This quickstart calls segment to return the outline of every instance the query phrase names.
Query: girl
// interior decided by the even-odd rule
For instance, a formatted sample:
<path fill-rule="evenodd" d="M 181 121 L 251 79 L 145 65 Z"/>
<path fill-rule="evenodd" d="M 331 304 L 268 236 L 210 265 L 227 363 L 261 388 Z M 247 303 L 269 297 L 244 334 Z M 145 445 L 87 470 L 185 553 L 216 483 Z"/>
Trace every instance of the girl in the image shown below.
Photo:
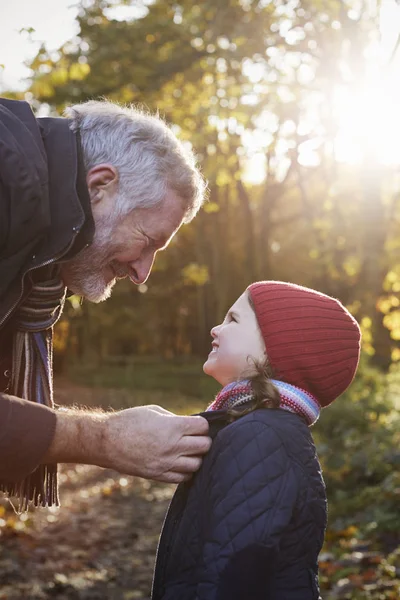
<path fill-rule="evenodd" d="M 324 537 L 327 510 L 325 488 L 309 427 L 317 421 L 321 410 L 338 397 L 351 383 L 357 368 L 360 349 L 360 331 L 357 323 L 339 301 L 310 289 L 283 282 L 265 281 L 252 284 L 230 309 L 222 324 L 212 329 L 212 349 L 204 366 L 204 372 L 214 378 L 224 387 L 203 415 L 209 420 L 213 444 L 200 470 L 191 482 L 180 485 L 171 503 L 160 540 L 153 585 L 152 600 L 317 600 L 319 596 L 317 561 Z"/>

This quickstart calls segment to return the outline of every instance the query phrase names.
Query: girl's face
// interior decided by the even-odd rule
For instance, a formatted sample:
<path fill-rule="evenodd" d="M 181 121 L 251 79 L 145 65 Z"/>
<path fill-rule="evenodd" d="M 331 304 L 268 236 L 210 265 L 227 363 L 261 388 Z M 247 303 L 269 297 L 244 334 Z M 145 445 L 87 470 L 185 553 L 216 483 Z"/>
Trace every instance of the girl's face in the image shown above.
<path fill-rule="evenodd" d="M 215 327 L 211 330 L 212 341 L 212 349 L 203 367 L 204 372 L 211 376 L 224 386 L 238 379 L 255 374 L 254 362 L 264 362 L 266 357 L 265 345 L 260 332 L 255 314 L 249 303 L 247 290 L 239 298 L 229 310 L 222 324 Z"/>

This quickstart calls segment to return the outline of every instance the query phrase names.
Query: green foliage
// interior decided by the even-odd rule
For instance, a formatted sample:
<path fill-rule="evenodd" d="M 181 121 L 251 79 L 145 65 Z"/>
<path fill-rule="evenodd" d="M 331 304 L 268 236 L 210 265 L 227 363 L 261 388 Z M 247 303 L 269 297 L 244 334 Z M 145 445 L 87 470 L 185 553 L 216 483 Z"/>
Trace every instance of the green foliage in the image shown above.
<path fill-rule="evenodd" d="M 400 422 L 398 392 L 400 381 L 400 370 L 395 368 L 389 376 L 384 375 L 364 362 L 360 367 L 357 377 L 347 392 L 323 412 L 320 420 L 315 427 L 314 433 L 326 483 L 330 505 L 330 527 L 341 531 L 350 525 L 358 526 L 368 536 L 387 531 L 400 531 Z"/>
<path fill-rule="evenodd" d="M 45 101 L 60 112 L 66 104 L 104 96 L 120 102 L 135 102 L 159 111 L 174 127 L 181 139 L 195 147 L 210 188 L 210 201 L 191 226 L 184 228 L 173 248 L 158 260 L 144 300 L 126 308 L 127 292 L 117 293 L 107 308 L 91 307 L 75 313 L 71 336 L 79 330 L 81 354 L 150 353 L 172 356 L 193 353 L 204 357 L 209 343 L 208 332 L 248 283 L 258 279 L 281 279 L 312 286 L 338 297 L 353 310 L 365 330 L 364 348 L 378 366 L 387 369 L 392 359 L 400 358 L 396 296 L 400 260 L 399 231 L 400 199 L 394 171 L 380 166 L 369 148 L 359 168 L 337 161 L 333 149 L 338 122 L 331 102 L 338 84 L 357 90 L 369 68 L 364 53 L 378 26 L 374 17 L 351 2 L 303 0 L 297 3 L 271 2 L 266 3 L 223 0 L 201 2 L 162 0 L 141 4 L 127 21 L 115 18 L 116 1 L 91 0 L 82 4 L 78 18 L 79 34 L 52 54 L 43 45 L 31 65 L 33 72 L 31 91 L 34 107 Z M 246 183 L 246 165 L 252 154 L 263 158 L 266 172 L 262 183 Z M 305 146 L 315 145 L 316 166 L 304 165 L 303 154 Z M 145 342 L 131 331 L 145 323 Z M 121 315 L 133 325 L 130 329 L 123 327 Z M 149 318 L 157 320 L 153 328 L 148 323 Z"/>
<path fill-rule="evenodd" d="M 150 393 L 159 388 L 169 394 L 211 396 L 210 381 L 201 376 L 200 361 L 192 368 L 189 357 L 206 358 L 210 345 L 209 329 L 222 319 L 228 307 L 252 280 L 281 279 L 313 287 L 339 298 L 349 307 L 363 328 L 363 351 L 382 371 L 375 371 L 364 359 L 356 380 L 347 393 L 324 412 L 314 431 L 328 489 L 331 527 L 338 533 L 356 527 L 358 536 L 382 536 L 399 530 L 399 374 L 394 370 L 386 376 L 392 360 L 399 360 L 400 198 L 397 169 L 382 166 L 374 152 L 370 121 L 381 115 L 369 115 L 364 125 L 365 143 L 363 160 L 356 166 L 336 159 L 335 140 L 339 125 L 333 99 L 338 84 L 357 94 L 370 68 L 367 44 L 378 37 L 379 23 L 359 2 L 337 0 L 286 2 L 159 0 L 143 3 L 142 11 L 127 21 L 113 18 L 115 2 L 89 0 L 82 5 L 78 18 L 79 34 L 52 54 L 43 46 L 31 65 L 33 106 L 48 103 L 60 113 L 66 104 L 104 96 L 120 102 L 143 104 L 172 122 L 179 137 L 194 147 L 209 185 L 209 202 L 193 223 L 180 231 L 166 252 L 159 255 L 146 290 L 121 282 L 105 305 L 69 304 L 58 327 L 57 356 L 59 368 L 68 366 L 75 379 L 99 386 L 124 387 Z M 263 163 L 256 183 L 246 178 L 246 164 L 253 154 Z M 315 164 L 304 162 L 304 147 L 314 146 Z M 381 592 L 372 590 L 351 598 L 378 598 Z M 162 359 L 162 366 L 150 363 L 148 355 Z"/>

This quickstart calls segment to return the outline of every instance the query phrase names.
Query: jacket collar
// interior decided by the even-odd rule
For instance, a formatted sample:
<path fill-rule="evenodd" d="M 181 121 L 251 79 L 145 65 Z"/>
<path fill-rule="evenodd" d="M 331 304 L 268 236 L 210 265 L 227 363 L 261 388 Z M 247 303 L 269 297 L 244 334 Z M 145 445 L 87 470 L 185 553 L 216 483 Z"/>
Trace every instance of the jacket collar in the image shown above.
<path fill-rule="evenodd" d="M 94 223 L 91 211 L 89 193 L 87 187 L 80 140 L 80 136 L 70 130 L 68 120 L 63 118 L 38 118 L 38 123 L 48 159 L 49 173 L 49 188 L 51 219 L 51 227 L 42 251 L 47 254 L 49 259 L 59 255 L 63 259 L 71 257 L 92 241 L 94 233 Z M 68 251 L 63 253 L 67 247 Z"/>
<path fill-rule="evenodd" d="M 200 416 L 204 418 L 208 421 L 209 425 L 209 435 L 213 441 L 218 434 L 218 432 L 231 423 L 231 420 L 228 414 L 228 410 L 220 410 L 216 411 L 207 411 L 199 413 L 195 416 Z"/>
<path fill-rule="evenodd" d="M 0 125 L 6 156 L 11 155 L 14 161 L 5 173 L 9 180 L 5 181 L 4 191 L 0 185 L 0 246 L 4 239 L 12 241 L 12 248 L 1 248 L 5 256 L 0 262 L 0 327 L 8 320 L 29 289 L 30 281 L 26 276 L 29 271 L 34 278 L 46 266 L 72 257 L 92 241 L 94 234 L 94 226 L 81 149 L 77 134 L 70 130 L 68 120 L 61 118 L 35 118 L 28 104 L 23 102 L 0 99 Z M 9 188 L 18 193 L 17 218 L 11 218 L 8 209 L 10 204 Z M 13 147 L 14 153 L 8 152 L 8 147 Z M 24 177 L 19 174 L 22 168 Z"/>

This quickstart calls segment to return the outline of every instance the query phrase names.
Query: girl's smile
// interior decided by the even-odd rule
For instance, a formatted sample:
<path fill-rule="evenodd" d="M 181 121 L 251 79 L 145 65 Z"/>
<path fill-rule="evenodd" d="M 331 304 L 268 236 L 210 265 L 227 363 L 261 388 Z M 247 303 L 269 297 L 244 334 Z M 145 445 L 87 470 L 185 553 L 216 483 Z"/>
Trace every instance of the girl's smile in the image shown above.
<path fill-rule="evenodd" d="M 241 295 L 228 312 L 222 324 L 215 327 L 211 330 L 212 342 L 212 349 L 203 367 L 204 372 L 218 381 L 221 385 L 225 385 L 244 376 L 249 376 L 254 373 L 254 362 L 264 362 L 266 355 L 265 346 L 258 325 L 256 316 L 249 303 L 247 292 Z"/>

